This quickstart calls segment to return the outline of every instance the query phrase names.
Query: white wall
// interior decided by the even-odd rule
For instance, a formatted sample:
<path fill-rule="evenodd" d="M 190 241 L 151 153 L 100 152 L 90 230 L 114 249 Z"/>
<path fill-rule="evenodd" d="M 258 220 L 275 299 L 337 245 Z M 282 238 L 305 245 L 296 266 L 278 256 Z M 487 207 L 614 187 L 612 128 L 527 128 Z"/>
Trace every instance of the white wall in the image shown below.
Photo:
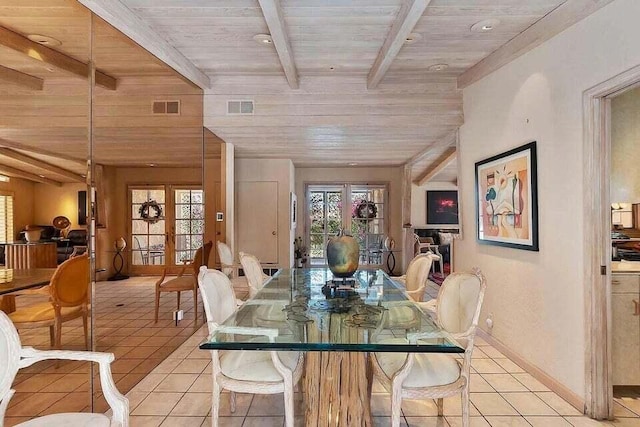
<path fill-rule="evenodd" d="M 458 188 L 456 184 L 445 182 L 430 182 L 419 187 L 418 185 L 412 184 L 411 195 L 411 222 L 414 228 L 427 228 L 426 221 L 426 191 L 431 190 L 457 190 Z"/>
<path fill-rule="evenodd" d="M 456 245 L 456 263 L 459 270 L 479 266 L 487 276 L 488 286 L 482 320 L 491 312 L 494 316 L 493 336 L 580 396 L 584 396 L 585 348 L 583 262 L 583 192 L 592 190 L 583 186 L 582 94 L 585 90 L 640 63 L 640 0 L 616 0 L 599 11 L 463 91 L 465 123 L 460 132 L 460 151 L 461 173 L 459 183 L 463 205 L 463 223 L 465 238 Z M 533 140 L 538 140 L 539 223 L 540 249 L 539 253 L 477 244 L 475 240 L 474 162 Z"/>
<path fill-rule="evenodd" d="M 611 108 L 611 138 L 612 142 L 611 165 L 611 202 L 640 203 L 640 87 L 613 98 Z"/>

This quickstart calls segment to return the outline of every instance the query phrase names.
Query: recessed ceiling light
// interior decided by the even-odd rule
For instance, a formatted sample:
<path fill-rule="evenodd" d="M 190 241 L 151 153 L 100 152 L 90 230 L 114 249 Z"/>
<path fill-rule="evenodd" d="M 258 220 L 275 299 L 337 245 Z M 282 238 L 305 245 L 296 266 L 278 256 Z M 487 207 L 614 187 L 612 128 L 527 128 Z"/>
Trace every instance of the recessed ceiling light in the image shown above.
<path fill-rule="evenodd" d="M 414 43 L 422 38 L 422 35 L 419 33 L 411 33 L 406 37 L 405 42 L 405 44 L 410 44 Z"/>
<path fill-rule="evenodd" d="M 492 31 L 494 29 L 500 24 L 500 20 L 496 19 L 487 19 L 478 22 L 471 26 L 470 30 L 471 32 L 480 33 Z"/>
<path fill-rule="evenodd" d="M 39 174 L 41 175 L 37 175 L 41 178 L 45 178 L 45 175 Z"/>
<path fill-rule="evenodd" d="M 272 44 L 273 42 L 271 35 L 267 34 L 258 34 L 254 36 L 253 35 L 253 39 L 260 44 Z"/>
<path fill-rule="evenodd" d="M 151 163 L 147 165 L 150 167 L 154 167 L 157 165 L 153 163 Z"/>
<path fill-rule="evenodd" d="M 440 64 L 435 64 L 428 67 L 428 71 L 441 71 L 445 70 L 449 68 L 449 65 L 447 64 L 442 63 Z"/>
<path fill-rule="evenodd" d="M 347 164 L 349 165 L 347 166 L 355 166 L 359 164 L 355 162 L 351 162 Z"/>
<path fill-rule="evenodd" d="M 45 67 L 46 70 L 53 73 L 55 71 L 53 67 Z"/>
<path fill-rule="evenodd" d="M 51 37 L 43 35 L 37 34 L 30 34 L 26 36 L 30 40 L 42 45 L 49 46 L 59 46 L 63 43 L 61 41 Z"/>

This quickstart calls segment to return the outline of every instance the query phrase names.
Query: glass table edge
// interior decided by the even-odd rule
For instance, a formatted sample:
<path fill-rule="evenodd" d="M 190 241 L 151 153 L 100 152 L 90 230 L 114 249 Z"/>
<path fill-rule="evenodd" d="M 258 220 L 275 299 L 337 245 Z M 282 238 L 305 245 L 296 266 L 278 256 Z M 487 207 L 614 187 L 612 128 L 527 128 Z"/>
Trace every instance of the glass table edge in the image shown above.
<path fill-rule="evenodd" d="M 337 344 L 315 343 L 269 343 L 249 342 L 245 341 L 239 342 L 214 342 L 210 341 L 211 336 L 209 335 L 202 342 L 199 347 L 200 350 L 234 350 L 267 351 L 271 350 L 282 351 L 301 351 L 306 352 L 310 351 L 329 352 L 335 351 L 346 352 L 364 352 L 368 353 L 375 352 L 404 353 L 437 353 L 460 354 L 464 353 L 465 349 L 456 345 L 433 345 L 427 344 L 423 345 L 401 344 Z M 411 300 L 405 289 L 386 272 L 382 269 L 369 269 L 375 270 L 383 274 L 398 290 L 402 291 L 409 302 Z M 280 268 L 265 282 L 264 287 L 275 278 L 284 270 Z M 323 267 L 311 267 L 308 269 L 321 268 Z M 298 268 L 291 268 L 292 271 Z"/>
<path fill-rule="evenodd" d="M 456 346 L 438 345 L 384 344 L 331 344 L 285 343 L 281 343 L 231 342 L 217 343 L 205 341 L 198 347 L 202 350 L 238 350 L 265 351 L 274 350 L 279 351 L 330 352 L 334 351 L 347 352 L 365 352 L 369 353 L 373 352 L 404 353 L 449 353 L 458 354 L 466 352 L 463 348 Z"/>

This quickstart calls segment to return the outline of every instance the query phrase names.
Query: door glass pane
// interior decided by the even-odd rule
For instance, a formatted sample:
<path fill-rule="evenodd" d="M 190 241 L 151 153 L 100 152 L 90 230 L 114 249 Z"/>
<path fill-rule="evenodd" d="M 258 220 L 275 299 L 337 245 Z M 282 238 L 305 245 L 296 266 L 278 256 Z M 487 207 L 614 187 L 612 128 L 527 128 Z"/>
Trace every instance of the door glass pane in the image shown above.
<path fill-rule="evenodd" d="M 357 239 L 360 246 L 360 263 L 378 265 L 382 264 L 382 248 L 386 232 L 386 226 L 384 217 L 385 207 L 386 188 L 382 186 L 362 185 L 354 186 L 350 186 L 351 194 L 351 209 L 352 214 L 351 225 L 351 231 L 353 236 Z"/>
<path fill-rule="evenodd" d="M 198 248 L 202 246 L 202 236 L 204 232 L 204 224 L 203 217 L 204 213 L 203 200 L 203 191 L 199 189 L 175 189 L 175 264 L 183 264 L 192 261 Z"/>
<path fill-rule="evenodd" d="M 342 189 L 311 188 L 309 195 L 309 205 L 308 210 L 310 217 L 310 225 L 311 229 L 309 238 L 311 263 L 317 265 L 322 265 L 326 264 L 326 247 L 329 237 L 336 235 L 343 226 L 342 204 L 343 196 Z"/>
<path fill-rule="evenodd" d="M 166 210 L 164 189 L 131 189 L 131 196 L 132 204 L 131 208 L 132 216 L 131 226 L 132 234 L 131 244 L 132 252 L 132 265 L 163 265 L 165 261 L 166 226 L 164 217 Z M 158 215 L 159 219 L 152 219 Z M 147 217 L 146 221 L 143 217 Z"/>

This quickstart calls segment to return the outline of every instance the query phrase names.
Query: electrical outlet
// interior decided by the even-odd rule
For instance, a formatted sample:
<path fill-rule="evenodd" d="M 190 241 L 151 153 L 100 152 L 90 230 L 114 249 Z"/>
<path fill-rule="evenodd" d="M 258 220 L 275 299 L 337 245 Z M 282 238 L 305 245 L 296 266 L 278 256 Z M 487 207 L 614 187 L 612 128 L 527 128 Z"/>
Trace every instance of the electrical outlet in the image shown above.
<path fill-rule="evenodd" d="M 489 313 L 486 320 L 486 324 L 489 329 L 492 329 L 493 327 L 493 313 Z"/>

